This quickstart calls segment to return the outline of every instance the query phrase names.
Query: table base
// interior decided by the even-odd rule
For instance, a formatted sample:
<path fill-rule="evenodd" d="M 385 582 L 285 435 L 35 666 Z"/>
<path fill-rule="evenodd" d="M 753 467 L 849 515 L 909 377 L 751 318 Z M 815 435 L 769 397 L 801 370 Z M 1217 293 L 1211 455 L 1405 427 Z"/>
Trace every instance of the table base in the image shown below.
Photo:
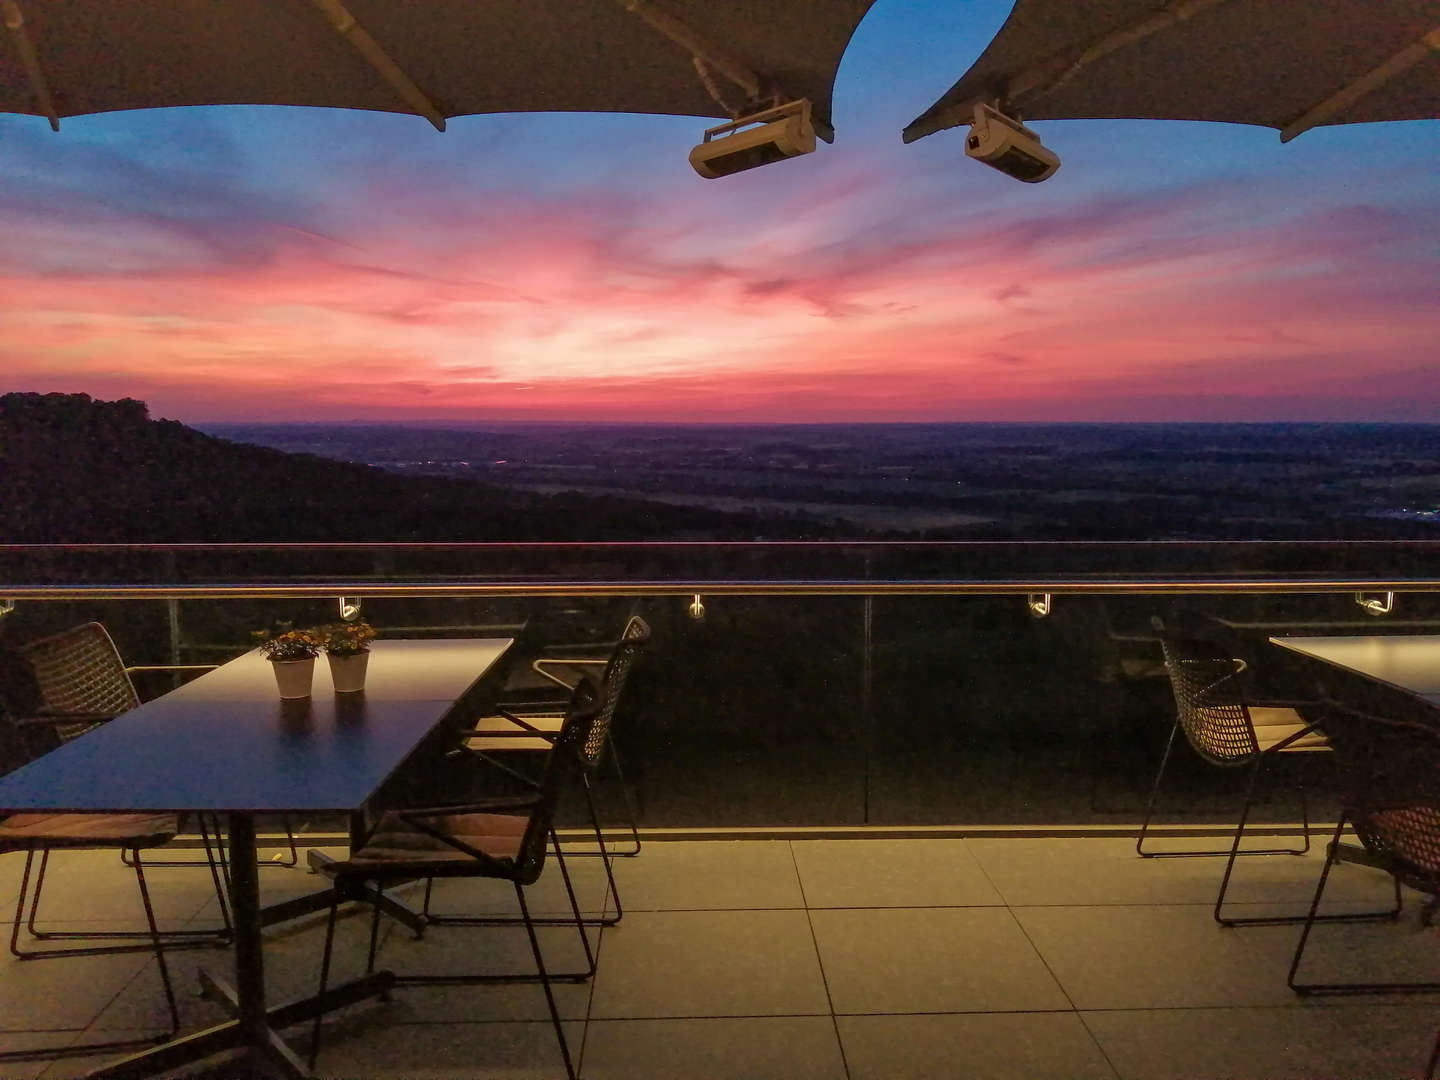
<path fill-rule="evenodd" d="M 387 996 L 397 980 L 391 971 L 379 971 L 328 989 L 324 995 L 303 998 L 268 1009 L 259 1031 L 246 1032 L 240 1020 L 240 1004 L 237 992 L 221 978 L 204 971 L 200 973 L 204 992 L 227 1008 L 236 1019 L 187 1035 L 157 1047 L 131 1055 L 87 1075 L 107 1079 L 151 1077 L 228 1050 L 245 1048 L 265 1059 L 266 1071 L 289 1077 L 309 1077 L 309 1070 L 277 1032 L 314 1017 L 370 998 Z"/>

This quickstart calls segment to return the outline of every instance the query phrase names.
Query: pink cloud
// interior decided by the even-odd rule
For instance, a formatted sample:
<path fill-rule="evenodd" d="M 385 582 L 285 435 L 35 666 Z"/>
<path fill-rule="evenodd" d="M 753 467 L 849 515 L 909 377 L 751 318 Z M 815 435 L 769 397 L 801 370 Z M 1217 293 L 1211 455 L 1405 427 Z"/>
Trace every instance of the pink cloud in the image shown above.
<path fill-rule="evenodd" d="M 247 234 L 244 258 L 193 258 L 195 236 L 153 220 L 135 222 L 131 235 L 145 258 L 77 260 L 97 221 L 3 220 L 72 253 L 61 272 L 41 257 L 0 262 L 0 355 L 13 387 L 143 397 L 157 414 L 186 419 L 377 417 L 773 420 L 1215 418 L 1217 409 L 1298 418 L 1351 408 L 1357 418 L 1440 410 L 1440 389 L 1413 377 L 1433 349 L 1436 266 L 1401 215 L 1365 206 L 1317 213 L 1276 205 L 1254 219 L 1226 222 L 1211 187 L 1084 203 L 1004 220 L 978 212 L 926 230 L 893 215 L 888 235 L 859 200 L 864 189 L 841 178 L 811 208 L 739 222 L 713 221 L 698 205 L 661 205 L 648 215 L 598 198 L 553 205 L 512 196 L 433 223 L 322 230 L 258 223 Z M 868 224 L 847 232 L 847 207 Z"/>

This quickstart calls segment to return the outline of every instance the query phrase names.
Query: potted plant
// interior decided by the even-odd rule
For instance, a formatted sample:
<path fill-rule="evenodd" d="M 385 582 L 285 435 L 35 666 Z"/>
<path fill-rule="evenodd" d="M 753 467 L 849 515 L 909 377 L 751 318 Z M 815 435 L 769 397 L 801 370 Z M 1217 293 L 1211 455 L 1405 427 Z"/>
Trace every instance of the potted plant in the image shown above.
<path fill-rule="evenodd" d="M 364 620 L 326 625 L 320 629 L 320 637 L 329 662 L 335 691 L 339 693 L 356 692 L 364 689 L 370 647 L 368 643 L 376 637 L 376 630 Z"/>
<path fill-rule="evenodd" d="M 269 630 L 256 631 L 262 654 L 272 663 L 281 699 L 305 698 L 310 696 L 314 665 L 322 643 L 315 631 L 308 629 L 286 629 L 278 632 Z"/>

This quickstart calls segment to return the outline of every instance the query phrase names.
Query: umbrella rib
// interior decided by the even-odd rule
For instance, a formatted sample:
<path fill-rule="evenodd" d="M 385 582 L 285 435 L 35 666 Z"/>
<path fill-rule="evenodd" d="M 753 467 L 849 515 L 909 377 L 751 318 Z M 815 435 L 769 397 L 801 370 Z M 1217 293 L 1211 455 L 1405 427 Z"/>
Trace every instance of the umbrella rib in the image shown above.
<path fill-rule="evenodd" d="M 41 110 L 48 118 L 52 131 L 59 132 L 59 115 L 46 78 L 33 44 L 26 30 L 23 14 L 16 0 L 0 0 L 0 11 L 3 11 L 6 25 L 14 37 L 28 78 Z"/>
<path fill-rule="evenodd" d="M 1232 0 L 1174 0 L 1160 9 L 1103 35 L 1076 51 L 1068 50 L 1052 55 L 1006 80 L 1001 95 L 973 96 L 950 104 L 911 123 L 903 133 L 904 141 L 911 142 L 930 134 L 969 122 L 976 104 L 992 101 L 998 96 L 1013 109 L 1023 106 L 1023 99 L 1041 98 L 1068 82 L 1083 68 L 1122 48 L 1135 44 L 1172 25 L 1190 18 L 1211 7 Z"/>
<path fill-rule="evenodd" d="M 1328 98 L 1318 103 L 1280 131 L 1281 143 L 1287 142 L 1308 130 L 1329 120 L 1427 57 L 1433 52 L 1440 52 L 1440 28 L 1436 28 L 1398 52 L 1380 65 L 1346 85 Z"/>
<path fill-rule="evenodd" d="M 445 119 L 435 104 L 415 83 L 403 69 L 356 19 L 340 0 L 311 0 L 326 17 L 333 27 L 392 88 L 404 103 L 410 106 L 415 113 L 425 118 L 440 132 L 446 129 Z"/>
<path fill-rule="evenodd" d="M 624 8 L 666 37 L 723 74 L 745 92 L 752 101 L 761 97 L 764 90 L 761 78 L 740 59 L 709 42 L 685 23 L 647 0 L 615 0 Z"/>

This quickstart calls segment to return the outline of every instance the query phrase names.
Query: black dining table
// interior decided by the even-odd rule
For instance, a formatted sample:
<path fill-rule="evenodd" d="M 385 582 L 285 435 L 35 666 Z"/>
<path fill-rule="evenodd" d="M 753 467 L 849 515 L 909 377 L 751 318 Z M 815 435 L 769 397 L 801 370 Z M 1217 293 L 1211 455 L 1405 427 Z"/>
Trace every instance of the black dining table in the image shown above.
<path fill-rule="evenodd" d="M 334 1008 L 386 992 L 394 976 L 382 970 L 310 998 L 270 1008 L 264 991 L 262 927 L 329 904 L 328 889 L 267 910 L 260 906 L 254 818 L 271 813 L 350 815 L 353 840 L 378 794 L 414 759 L 432 734 L 443 739 L 447 720 L 511 646 L 512 638 L 381 640 L 372 643 L 365 690 L 336 694 L 324 658 L 317 661 L 311 698 L 280 700 L 269 662 L 255 650 L 125 714 L 0 779 L 0 812 L 207 812 L 228 817 L 232 904 L 235 924 L 235 987 L 211 975 L 206 983 L 230 1003 L 235 1019 L 119 1060 L 91 1074 L 104 1077 L 154 1076 L 230 1048 L 246 1049 L 260 1071 L 302 1077 L 309 1071 L 277 1032 Z"/>
<path fill-rule="evenodd" d="M 1281 636 L 1270 637 L 1272 643 L 1288 651 L 1395 690 L 1429 706 L 1440 708 L 1440 635 L 1387 634 L 1301 637 Z"/>

